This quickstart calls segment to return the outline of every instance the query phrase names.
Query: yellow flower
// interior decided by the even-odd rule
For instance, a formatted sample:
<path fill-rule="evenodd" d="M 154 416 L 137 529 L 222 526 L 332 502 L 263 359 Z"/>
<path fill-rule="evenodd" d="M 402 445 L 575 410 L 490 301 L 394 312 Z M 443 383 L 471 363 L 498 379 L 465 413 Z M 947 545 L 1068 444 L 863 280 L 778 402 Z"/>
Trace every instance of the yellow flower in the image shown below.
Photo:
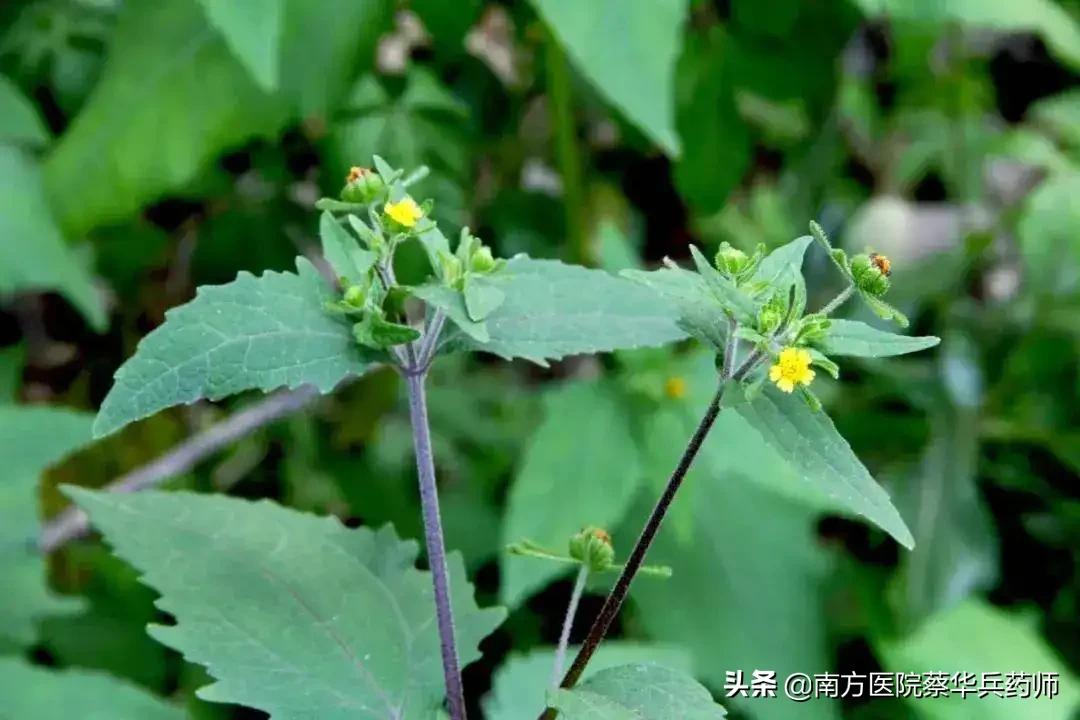
<path fill-rule="evenodd" d="M 796 384 L 809 385 L 815 377 L 815 372 L 810 369 L 811 353 L 805 349 L 789 347 L 782 350 L 777 361 L 770 369 L 769 377 L 783 393 L 791 393 L 794 389 Z"/>
<path fill-rule="evenodd" d="M 666 379 L 664 386 L 665 395 L 669 398 L 674 399 L 680 399 L 685 396 L 687 389 L 687 384 L 684 378 L 677 376 L 673 376 Z"/>
<path fill-rule="evenodd" d="M 408 228 L 413 228 L 424 214 L 416 202 L 410 197 L 406 196 L 401 200 L 397 202 L 387 202 L 383 209 L 384 213 L 394 221 L 403 227 Z"/>

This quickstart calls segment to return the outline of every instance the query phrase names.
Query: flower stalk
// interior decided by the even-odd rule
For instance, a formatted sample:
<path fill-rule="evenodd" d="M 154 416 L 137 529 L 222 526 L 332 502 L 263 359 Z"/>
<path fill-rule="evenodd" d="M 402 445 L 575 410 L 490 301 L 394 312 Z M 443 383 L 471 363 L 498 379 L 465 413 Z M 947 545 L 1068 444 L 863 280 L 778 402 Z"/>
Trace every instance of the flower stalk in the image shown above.
<path fill-rule="evenodd" d="M 589 567 L 588 563 L 582 563 L 575 580 L 562 627 L 553 665 L 551 684 L 552 688 L 557 688 L 564 670 L 566 656 L 573 624 L 586 584 L 589 573 Z"/>

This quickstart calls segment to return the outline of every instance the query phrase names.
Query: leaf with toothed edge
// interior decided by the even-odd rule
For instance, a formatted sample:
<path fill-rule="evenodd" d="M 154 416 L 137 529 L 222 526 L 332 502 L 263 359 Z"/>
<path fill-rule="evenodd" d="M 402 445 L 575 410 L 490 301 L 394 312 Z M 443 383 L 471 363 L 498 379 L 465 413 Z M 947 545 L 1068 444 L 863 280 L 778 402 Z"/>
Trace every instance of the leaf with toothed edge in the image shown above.
<path fill-rule="evenodd" d="M 429 574 L 416 569 L 417 543 L 398 539 L 391 527 L 347 529 L 335 519 L 304 514 L 267 501 L 253 502 L 220 496 L 148 491 L 134 494 L 118 494 L 68 487 L 64 490 L 85 510 L 117 554 L 143 573 L 142 580 L 162 595 L 157 605 L 177 619 L 174 626 L 150 626 L 151 636 L 205 667 L 216 682 L 197 691 L 201 698 L 215 702 L 242 704 L 268 712 L 275 720 L 429 719 L 441 708 L 444 692 L 437 626 Z M 452 552 L 447 560 L 462 664 L 478 659 L 477 644 L 506 617 L 503 608 L 478 609 L 460 555 Z"/>
<path fill-rule="evenodd" d="M 315 268 L 305 258 L 297 258 L 297 273 L 267 272 L 259 277 L 243 271 L 231 284 L 199 287 L 195 299 L 166 313 L 166 322 L 142 339 L 135 353 L 116 373 L 114 385 L 104 401 L 94 425 L 94 437 L 103 437 L 134 421 L 171 406 L 194 402 L 203 398 L 214 400 L 249 389 L 268 391 L 285 386 L 315 385 L 321 392 L 330 392 L 343 378 L 360 373 L 377 358 L 361 349 L 356 343 L 349 323 L 326 312 L 325 306 L 334 296 Z"/>
<path fill-rule="evenodd" d="M 725 391 L 724 405 L 736 412 L 806 481 L 853 512 L 880 527 L 909 549 L 914 547 L 914 539 L 886 492 L 873 478 L 824 412 L 812 410 L 801 398 L 782 394 L 773 387 L 767 387 L 751 401 L 746 399 L 743 389 L 736 383 L 731 383 Z"/>
<path fill-rule="evenodd" d="M 505 299 L 485 320 L 490 337 L 486 342 L 466 341 L 465 348 L 493 353 L 505 359 L 523 358 L 543 365 L 566 356 L 640 347 L 658 346 L 685 338 L 685 334 L 677 325 L 678 316 L 672 304 L 649 289 L 605 272 L 549 260 L 539 260 L 517 255 L 498 272 L 485 278 L 487 283 L 504 294 Z M 461 344 L 454 343 L 450 345 L 460 350 Z"/>

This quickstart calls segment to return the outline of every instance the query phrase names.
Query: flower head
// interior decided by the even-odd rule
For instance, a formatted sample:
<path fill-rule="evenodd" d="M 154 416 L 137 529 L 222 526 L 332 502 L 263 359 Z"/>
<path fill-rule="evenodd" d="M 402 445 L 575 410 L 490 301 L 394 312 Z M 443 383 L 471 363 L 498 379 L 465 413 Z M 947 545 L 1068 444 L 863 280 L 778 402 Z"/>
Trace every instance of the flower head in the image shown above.
<path fill-rule="evenodd" d="M 681 399 L 686 395 L 687 389 L 687 382 L 683 377 L 677 376 L 672 376 L 667 378 L 664 384 L 664 392 L 667 397 L 673 399 Z"/>
<path fill-rule="evenodd" d="M 808 386 L 815 377 L 815 373 L 810 367 L 812 358 L 808 350 L 800 348 L 789 347 L 782 350 L 775 364 L 770 367 L 769 379 L 774 382 L 780 390 L 786 393 L 791 393 L 797 384 Z"/>
<path fill-rule="evenodd" d="M 423 216 L 423 212 L 419 205 L 410 197 L 407 196 L 396 202 L 387 202 L 384 206 L 383 211 L 387 216 L 399 225 L 405 228 L 413 228 L 421 218 Z"/>

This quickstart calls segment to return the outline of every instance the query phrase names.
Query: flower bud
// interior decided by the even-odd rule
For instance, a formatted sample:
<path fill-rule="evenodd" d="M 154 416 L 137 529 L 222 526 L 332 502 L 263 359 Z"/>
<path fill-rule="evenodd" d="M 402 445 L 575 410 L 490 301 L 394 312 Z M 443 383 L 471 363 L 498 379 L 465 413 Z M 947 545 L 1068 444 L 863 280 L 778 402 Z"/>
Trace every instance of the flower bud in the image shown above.
<path fill-rule="evenodd" d="M 783 320 L 786 313 L 785 303 L 781 294 L 775 294 L 764 304 L 759 312 L 757 328 L 760 333 L 764 335 L 768 335 L 777 329 Z"/>
<path fill-rule="evenodd" d="M 359 285 L 352 285 L 347 288 L 344 294 L 344 302 L 351 307 L 359 309 L 363 308 L 366 300 L 366 294 L 363 288 Z"/>
<path fill-rule="evenodd" d="M 448 286 L 453 286 L 463 277 L 465 268 L 461 260 L 456 256 L 441 250 L 438 257 L 443 283 Z"/>
<path fill-rule="evenodd" d="M 360 167 L 352 167 L 346 178 L 346 184 L 342 190 L 340 196 L 343 201 L 357 203 L 368 203 L 377 199 L 384 192 L 385 184 L 379 174 L 369 169 Z"/>
<path fill-rule="evenodd" d="M 875 253 L 870 255 L 864 254 L 857 255 L 852 258 L 850 267 L 852 276 L 858 288 L 876 297 L 884 295 L 890 288 L 891 265 L 886 257 Z"/>
<path fill-rule="evenodd" d="M 715 258 L 715 264 L 718 270 L 725 275 L 732 278 L 738 275 L 747 268 L 750 258 L 742 251 L 732 246 L 727 242 L 722 242 Z"/>
<path fill-rule="evenodd" d="M 609 534 L 602 529 L 589 526 L 572 536 L 569 543 L 569 553 L 571 557 L 583 563 L 592 571 L 604 571 L 614 562 L 614 551 Z"/>
<path fill-rule="evenodd" d="M 487 273 L 492 271 L 496 266 L 496 261 L 492 254 L 491 249 L 487 246 L 481 245 L 472 252 L 470 260 L 470 270 L 479 273 Z"/>

